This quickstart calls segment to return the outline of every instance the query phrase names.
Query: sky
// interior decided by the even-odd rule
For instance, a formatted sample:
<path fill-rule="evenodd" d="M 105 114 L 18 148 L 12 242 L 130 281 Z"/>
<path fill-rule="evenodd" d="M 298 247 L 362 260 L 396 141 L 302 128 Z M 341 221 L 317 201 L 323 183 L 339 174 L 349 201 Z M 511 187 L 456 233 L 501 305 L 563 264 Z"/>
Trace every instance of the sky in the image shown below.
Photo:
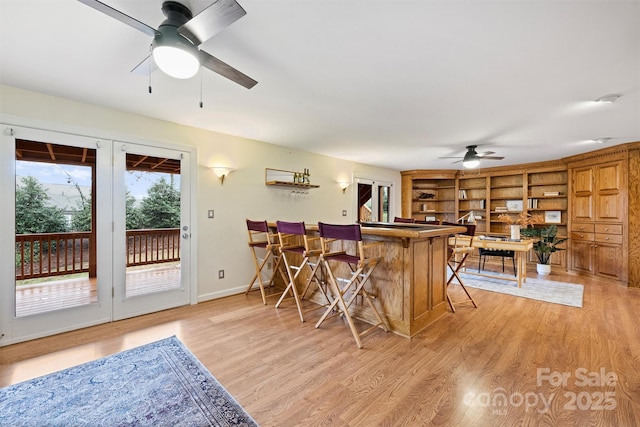
<path fill-rule="evenodd" d="M 54 164 L 39 162 L 16 161 L 16 176 L 32 176 L 42 183 L 63 184 L 73 184 L 74 182 L 81 186 L 91 186 L 91 171 L 89 167 L 77 166 L 61 164 Z M 136 171 L 126 172 L 125 181 L 128 190 L 138 201 L 146 196 L 148 190 L 154 182 L 163 176 L 169 181 L 169 174 L 161 173 L 152 173 Z M 179 176 L 175 176 L 176 182 L 179 187 Z"/>

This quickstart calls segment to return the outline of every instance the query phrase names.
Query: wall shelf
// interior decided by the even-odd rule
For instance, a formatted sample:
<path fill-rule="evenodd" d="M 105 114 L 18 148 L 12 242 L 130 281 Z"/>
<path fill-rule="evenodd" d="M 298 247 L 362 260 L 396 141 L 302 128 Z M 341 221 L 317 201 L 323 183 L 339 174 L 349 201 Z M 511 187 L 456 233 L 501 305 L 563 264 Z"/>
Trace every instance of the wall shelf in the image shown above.
<path fill-rule="evenodd" d="M 315 185 L 310 183 L 295 182 L 295 177 L 298 175 L 302 175 L 302 172 L 265 168 L 265 185 L 270 186 L 275 186 L 288 188 L 309 189 L 319 188 L 319 185 Z"/>

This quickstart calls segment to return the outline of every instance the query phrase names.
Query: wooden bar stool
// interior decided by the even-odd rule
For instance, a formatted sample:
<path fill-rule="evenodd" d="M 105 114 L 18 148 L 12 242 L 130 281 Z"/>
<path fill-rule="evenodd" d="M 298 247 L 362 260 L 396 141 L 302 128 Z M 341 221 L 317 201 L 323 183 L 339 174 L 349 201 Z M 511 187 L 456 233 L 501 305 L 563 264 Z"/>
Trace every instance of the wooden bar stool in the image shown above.
<path fill-rule="evenodd" d="M 253 221 L 246 218 L 249 239 L 248 244 L 252 253 L 256 271 L 247 288 L 245 294 L 250 293 L 257 279 L 263 302 L 266 306 L 266 298 L 278 294 L 266 295 L 265 286 L 262 276 L 262 272 L 270 259 L 274 261 L 273 272 L 267 287 L 273 286 L 276 271 L 280 271 L 281 275 L 280 265 L 281 261 L 278 250 L 277 236 L 271 232 L 266 221 Z M 263 251 L 264 254 L 257 253 Z M 259 257 L 263 254 L 263 258 Z"/>
<path fill-rule="evenodd" d="M 311 282 L 315 282 L 326 300 L 328 305 L 329 299 L 323 287 L 321 279 L 318 275 L 320 266 L 319 259 L 321 252 L 320 248 L 314 250 L 311 246 L 311 242 L 319 239 L 306 236 L 305 222 L 292 222 L 276 221 L 279 239 L 279 249 L 285 268 L 287 274 L 286 287 L 280 298 L 276 304 L 277 309 L 288 294 L 292 295 L 298 310 L 301 322 L 304 322 L 304 318 L 301 301 L 309 289 Z M 305 265 L 310 272 L 305 284 L 303 293 L 299 294 L 296 283 L 300 273 L 305 269 Z M 300 262 L 296 264 L 294 260 L 302 258 Z M 319 306 L 314 309 L 323 307 Z"/>
<path fill-rule="evenodd" d="M 330 316 L 340 314 L 347 322 L 358 347 L 362 348 L 361 336 L 379 327 L 388 331 L 385 321 L 371 301 L 373 297 L 365 290 L 364 285 L 369 279 L 379 261 L 379 258 L 366 258 L 364 254 L 366 248 L 374 245 L 364 245 L 361 235 L 361 229 L 359 224 L 347 225 L 334 225 L 318 222 L 322 251 L 320 261 L 325 267 L 327 274 L 330 288 L 332 292 L 333 300 L 315 326 L 317 328 Z M 358 295 L 362 297 L 369 307 L 377 320 L 376 324 L 361 332 L 358 332 L 353 321 L 349 308 Z M 336 276 L 340 264 L 349 266 L 350 275 L 346 279 Z M 342 250 L 337 251 L 330 251 L 330 245 L 340 242 Z M 354 249 L 344 249 L 349 246 L 355 246 Z M 338 282 L 346 283 L 341 287 Z"/>
<path fill-rule="evenodd" d="M 467 227 L 464 233 L 453 235 L 454 244 L 448 246 L 448 265 L 452 273 L 447 282 L 447 300 L 453 312 L 455 312 L 454 304 L 449 294 L 448 289 L 451 282 L 455 278 L 468 297 L 469 301 L 457 302 L 455 304 L 466 303 L 470 303 L 477 308 L 477 305 L 471 296 L 458 273 L 463 268 L 468 257 L 475 249 L 472 245 L 473 239 L 475 232 L 476 225 L 472 224 L 443 223 L 443 225 L 453 225 Z"/>

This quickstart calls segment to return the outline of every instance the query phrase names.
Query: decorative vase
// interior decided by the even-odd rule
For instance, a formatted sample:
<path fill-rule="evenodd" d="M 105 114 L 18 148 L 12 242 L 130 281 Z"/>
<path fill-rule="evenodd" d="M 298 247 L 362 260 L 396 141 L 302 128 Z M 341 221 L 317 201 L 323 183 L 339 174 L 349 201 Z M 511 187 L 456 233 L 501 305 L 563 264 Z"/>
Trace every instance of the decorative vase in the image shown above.
<path fill-rule="evenodd" d="M 536 265 L 537 273 L 541 275 L 546 275 L 550 274 L 551 270 L 551 265 L 547 264 L 539 264 L 539 263 Z"/>
<path fill-rule="evenodd" d="M 511 237 L 512 240 L 519 240 L 520 238 L 520 230 L 521 226 L 516 224 L 512 224 L 514 225 L 510 225 L 510 229 Z"/>

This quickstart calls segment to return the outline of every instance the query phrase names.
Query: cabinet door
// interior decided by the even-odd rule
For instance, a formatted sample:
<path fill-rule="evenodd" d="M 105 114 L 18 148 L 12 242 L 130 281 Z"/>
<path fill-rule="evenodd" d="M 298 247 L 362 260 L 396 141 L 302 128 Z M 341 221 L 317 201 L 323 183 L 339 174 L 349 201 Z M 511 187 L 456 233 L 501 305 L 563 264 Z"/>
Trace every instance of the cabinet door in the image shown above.
<path fill-rule="evenodd" d="M 596 220 L 601 221 L 622 221 L 622 181 L 622 162 L 613 162 L 595 166 L 595 183 L 596 189 L 595 204 Z"/>
<path fill-rule="evenodd" d="M 593 210 L 593 199 L 594 193 L 593 189 L 594 177 L 594 170 L 592 166 L 573 169 L 572 176 L 573 193 L 572 198 L 572 219 L 580 221 L 593 221 L 594 217 Z"/>
<path fill-rule="evenodd" d="M 596 274 L 609 277 L 618 280 L 622 278 L 622 245 L 612 245 L 597 243 L 594 248 L 595 252 Z"/>
<path fill-rule="evenodd" d="M 571 244 L 572 249 L 571 256 L 571 268 L 577 271 L 589 273 L 594 273 L 594 265 L 592 255 L 592 250 L 595 243 L 587 241 L 574 240 Z"/>

